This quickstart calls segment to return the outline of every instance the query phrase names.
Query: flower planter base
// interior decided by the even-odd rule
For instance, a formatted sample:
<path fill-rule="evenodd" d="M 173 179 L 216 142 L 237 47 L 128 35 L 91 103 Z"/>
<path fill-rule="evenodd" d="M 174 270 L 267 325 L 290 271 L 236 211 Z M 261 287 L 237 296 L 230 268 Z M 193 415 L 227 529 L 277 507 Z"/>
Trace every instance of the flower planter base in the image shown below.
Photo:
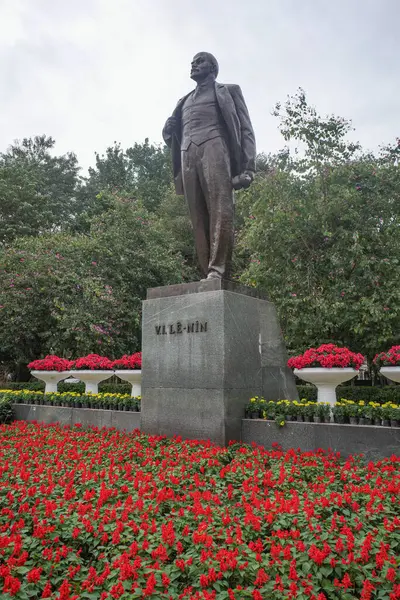
<path fill-rule="evenodd" d="M 380 372 L 380 374 L 387 378 L 388 379 L 397 383 L 400 383 L 400 367 L 381 367 Z"/>
<path fill-rule="evenodd" d="M 358 374 L 357 370 L 350 368 L 305 368 L 301 369 L 294 369 L 294 374 L 301 379 L 315 385 L 318 391 L 317 402 L 327 403 L 334 405 L 336 402 L 336 387 L 340 384 L 350 380 Z"/>
<path fill-rule="evenodd" d="M 44 371 L 32 370 L 31 375 L 40 380 L 45 382 L 45 394 L 50 393 L 56 393 L 57 389 L 58 383 L 69 376 L 69 371 Z"/>
<path fill-rule="evenodd" d="M 113 375 L 113 371 L 109 370 L 74 370 L 69 373 L 74 377 L 85 383 L 85 394 L 98 394 L 98 385 L 100 382 L 110 378 Z"/>
<path fill-rule="evenodd" d="M 118 369 L 113 372 L 122 380 L 128 382 L 132 385 L 131 394 L 132 397 L 141 397 L 141 382 L 142 374 L 141 370 L 137 369 L 131 370 L 122 370 L 124 369 L 118 370 Z"/>

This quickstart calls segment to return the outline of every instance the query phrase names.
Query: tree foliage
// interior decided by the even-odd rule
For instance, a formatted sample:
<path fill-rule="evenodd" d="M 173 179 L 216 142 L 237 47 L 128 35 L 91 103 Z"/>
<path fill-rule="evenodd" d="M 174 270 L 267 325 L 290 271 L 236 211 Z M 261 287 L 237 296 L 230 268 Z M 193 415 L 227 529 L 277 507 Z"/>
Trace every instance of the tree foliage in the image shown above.
<path fill-rule="evenodd" d="M 118 195 L 108 200 L 112 208 L 92 222 L 90 235 L 58 233 L 32 238 L 22 238 L 2 253 L 2 266 L 0 274 L 0 356 L 5 360 L 24 363 L 53 351 L 67 358 L 96 351 L 115 357 L 140 349 L 141 303 L 147 288 L 181 281 L 181 263 L 175 252 L 169 235 L 156 226 L 154 219 L 139 201 L 133 203 Z"/>
<path fill-rule="evenodd" d="M 96 163 L 85 178 L 78 176 L 79 167 L 74 154 L 55 156 L 53 138 L 42 136 L 16 143 L 0 157 L 0 315 L 0 360 L 21 363 L 54 351 L 68 357 L 100 350 L 114 357 L 140 348 L 140 309 L 148 287 L 199 279 L 192 229 L 185 200 L 174 193 L 169 152 L 165 147 L 150 144 L 147 139 L 124 150 L 117 142 L 96 156 Z M 323 118 L 308 102 L 303 89 L 273 110 L 287 145 L 279 153 L 258 156 L 258 177 L 249 189 L 237 195 L 236 226 L 235 279 L 267 290 L 271 299 L 277 306 L 289 348 L 293 353 L 330 340 L 371 356 L 399 340 L 400 322 L 400 214 L 399 141 L 374 154 L 363 151 L 359 144 L 348 139 L 353 127 L 348 120 L 332 115 Z"/>
<path fill-rule="evenodd" d="M 107 148 L 105 154 L 96 153 L 96 163 L 95 168 L 89 168 L 89 176 L 83 179 L 77 195 L 77 202 L 76 219 L 73 229 L 80 232 L 89 230 L 92 218 L 108 209 L 106 202 L 109 197 L 100 194 L 104 191 L 127 194 L 133 199 L 142 201 L 145 208 L 152 212 L 156 211 L 170 186 L 172 181 L 172 170 L 169 153 L 166 147 L 153 145 L 146 139 L 142 144 L 136 143 L 131 147 L 125 150 L 117 143 Z"/>
<path fill-rule="evenodd" d="M 241 276 L 242 281 L 265 288 L 278 307 L 288 344 L 294 352 L 325 341 L 341 343 L 370 356 L 396 339 L 400 323 L 400 173 L 397 161 L 400 151 L 398 143 L 383 150 L 378 157 L 360 152 L 357 145 L 346 141 L 350 123 L 334 116 L 324 119 L 309 107 L 302 92 L 296 99 L 291 98 L 280 116 L 286 139 L 306 143 L 304 153 L 287 151 L 287 162 L 280 168 L 265 168 L 253 186 L 242 197 L 240 207 L 245 223 L 241 233 L 240 245 L 250 256 L 250 261 Z"/>
<path fill-rule="evenodd" d="M 78 181 L 79 168 L 76 156 L 72 153 L 55 157 L 51 153 L 55 143 L 51 137 L 38 136 L 33 138 L 27 138 L 12 145 L 6 153 L 0 154 L 0 244 L 11 243 L 17 236 L 29 236 L 64 229 L 68 226 L 75 210 L 75 194 Z"/>

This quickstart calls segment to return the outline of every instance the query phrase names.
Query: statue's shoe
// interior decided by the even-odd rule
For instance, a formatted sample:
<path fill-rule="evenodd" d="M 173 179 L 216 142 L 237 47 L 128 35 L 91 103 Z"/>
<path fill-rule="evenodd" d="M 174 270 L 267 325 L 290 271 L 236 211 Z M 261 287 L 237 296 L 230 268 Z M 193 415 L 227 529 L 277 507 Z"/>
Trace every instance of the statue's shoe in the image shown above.
<path fill-rule="evenodd" d="M 222 279 L 221 275 L 215 271 L 210 271 L 208 274 L 207 278 L 199 280 L 202 282 L 204 282 L 215 279 Z"/>

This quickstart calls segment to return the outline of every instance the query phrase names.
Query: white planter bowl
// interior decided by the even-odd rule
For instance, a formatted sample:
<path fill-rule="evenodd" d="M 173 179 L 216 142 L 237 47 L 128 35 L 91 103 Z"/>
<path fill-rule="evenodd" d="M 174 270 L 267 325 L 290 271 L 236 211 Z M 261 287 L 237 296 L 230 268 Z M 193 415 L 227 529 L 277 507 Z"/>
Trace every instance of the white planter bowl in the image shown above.
<path fill-rule="evenodd" d="M 34 370 L 30 372 L 34 377 L 40 380 L 45 382 L 45 393 L 52 393 L 57 392 L 57 388 L 58 382 L 68 377 L 70 373 L 69 371 L 46 371 Z"/>
<path fill-rule="evenodd" d="M 98 394 L 98 384 L 103 381 L 111 377 L 115 373 L 111 370 L 71 370 L 69 374 L 73 377 L 85 383 L 85 393 Z"/>
<path fill-rule="evenodd" d="M 332 405 L 336 404 L 336 394 L 335 390 L 338 385 L 355 377 L 359 371 L 351 368 L 314 368 L 294 369 L 294 374 L 301 379 L 315 385 L 318 390 L 318 394 L 317 398 L 318 402 L 328 403 Z"/>
<path fill-rule="evenodd" d="M 394 366 L 392 367 L 381 367 L 380 372 L 380 374 L 389 379 L 395 382 L 400 383 L 400 367 L 398 366 Z"/>
<path fill-rule="evenodd" d="M 114 371 L 117 376 L 122 380 L 131 383 L 132 387 L 131 394 L 132 397 L 136 397 L 141 396 L 141 370 L 137 369 L 127 370 L 129 369 L 121 369 Z"/>

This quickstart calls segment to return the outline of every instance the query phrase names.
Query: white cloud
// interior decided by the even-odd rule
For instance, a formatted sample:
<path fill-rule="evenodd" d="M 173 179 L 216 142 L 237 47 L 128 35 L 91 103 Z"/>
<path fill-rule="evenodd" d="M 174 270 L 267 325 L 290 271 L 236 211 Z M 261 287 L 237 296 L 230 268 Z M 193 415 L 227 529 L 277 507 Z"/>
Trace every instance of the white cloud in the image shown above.
<path fill-rule="evenodd" d="M 74 150 L 85 167 L 92 163 L 95 149 L 101 152 L 116 139 L 126 147 L 147 137 L 156 142 L 161 141 L 161 129 L 179 97 L 192 87 L 188 74 L 190 61 L 194 53 L 202 49 L 214 53 L 220 62 L 220 81 L 239 83 L 247 100 L 260 151 L 275 151 L 283 145 L 275 120 L 270 114 L 273 105 L 301 86 L 306 89 L 310 100 L 323 113 L 333 112 L 352 119 L 357 129 L 356 136 L 365 145 L 372 148 L 399 135 L 398 100 L 399 94 L 397 36 L 400 8 L 397 0 L 338 0 L 334 3 L 324 0 L 246 0 L 205 0 L 200 4 L 179 0 L 31 0 L 0 0 L 0 70 L 3 80 L 0 89 L 0 151 L 15 139 L 45 133 L 56 138 L 58 152 Z"/>

